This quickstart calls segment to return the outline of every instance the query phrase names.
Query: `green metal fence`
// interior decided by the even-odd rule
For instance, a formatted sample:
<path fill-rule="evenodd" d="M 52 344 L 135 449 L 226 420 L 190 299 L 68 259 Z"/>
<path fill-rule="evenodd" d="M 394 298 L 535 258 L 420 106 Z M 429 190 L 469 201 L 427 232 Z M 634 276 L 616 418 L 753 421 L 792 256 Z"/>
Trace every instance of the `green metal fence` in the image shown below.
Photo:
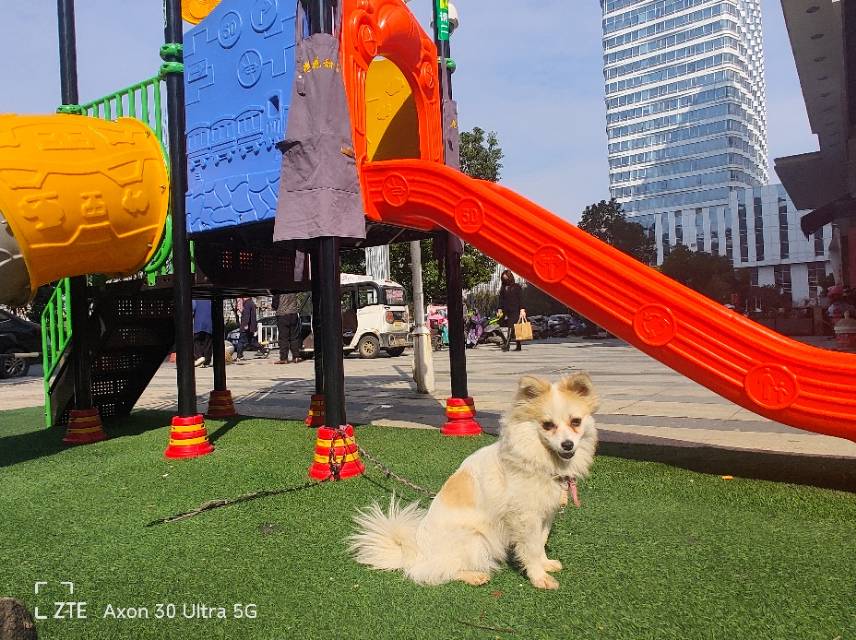
<path fill-rule="evenodd" d="M 50 391 L 50 383 L 71 338 L 70 279 L 65 279 L 60 281 L 54 290 L 41 315 L 41 328 L 43 371 L 45 390 L 45 402 L 44 406 L 46 425 L 52 427 L 52 409 Z"/>

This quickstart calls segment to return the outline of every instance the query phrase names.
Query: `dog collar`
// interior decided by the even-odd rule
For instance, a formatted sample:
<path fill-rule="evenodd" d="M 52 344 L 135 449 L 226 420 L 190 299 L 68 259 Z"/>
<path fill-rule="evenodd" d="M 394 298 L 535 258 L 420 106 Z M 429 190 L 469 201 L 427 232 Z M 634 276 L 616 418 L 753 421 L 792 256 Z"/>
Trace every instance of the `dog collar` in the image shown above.
<path fill-rule="evenodd" d="M 563 486 L 563 490 L 570 493 L 570 495 L 575 507 L 580 508 L 581 504 L 579 497 L 577 484 L 575 476 L 557 476 L 559 475 L 553 477 L 558 480 Z"/>

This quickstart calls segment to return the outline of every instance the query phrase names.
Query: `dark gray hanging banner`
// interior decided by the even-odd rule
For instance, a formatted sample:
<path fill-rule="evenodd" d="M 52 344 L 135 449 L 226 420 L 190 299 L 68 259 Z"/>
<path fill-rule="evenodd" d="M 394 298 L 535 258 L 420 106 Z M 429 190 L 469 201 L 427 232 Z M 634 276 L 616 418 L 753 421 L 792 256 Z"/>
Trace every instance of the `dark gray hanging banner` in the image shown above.
<path fill-rule="evenodd" d="M 296 23 L 296 59 L 297 69 L 287 121 L 286 138 L 280 145 L 283 155 L 279 195 L 274 228 L 274 241 L 280 241 L 330 236 L 339 237 L 365 238 L 365 218 L 355 162 L 348 106 L 339 63 L 339 16 L 335 34 L 316 33 L 304 39 L 303 30 L 305 16 L 302 3 L 298 0 Z"/>

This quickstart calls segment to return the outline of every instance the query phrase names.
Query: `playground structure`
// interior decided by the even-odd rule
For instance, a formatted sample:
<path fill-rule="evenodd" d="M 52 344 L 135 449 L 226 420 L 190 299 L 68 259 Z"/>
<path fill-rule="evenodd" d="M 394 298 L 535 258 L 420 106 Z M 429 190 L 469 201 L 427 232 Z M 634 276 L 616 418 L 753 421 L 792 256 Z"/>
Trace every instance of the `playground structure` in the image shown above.
<path fill-rule="evenodd" d="M 34 175 L 61 173 L 9 144 L 18 116 L 0 117 L 0 209 L 17 244 L 0 245 L 4 301 L 20 300 L 59 276 L 98 273 L 129 275 L 148 262 L 137 278 L 89 285 L 85 317 L 75 319 L 70 300 L 75 293 L 61 281 L 45 312 L 46 414 L 51 425 L 80 415 L 91 429 L 93 405 L 105 416 L 128 414 L 174 341 L 178 350 L 179 412 L 167 454 L 185 458 L 210 452 L 203 423 L 196 419 L 194 374 L 190 354 L 190 298 L 313 289 L 315 333 L 320 339 L 309 425 L 346 429 L 338 308 L 338 238 L 323 238 L 311 243 L 272 243 L 280 155 L 275 144 L 283 137 L 293 74 L 295 17 L 293 3 L 222 0 L 189 33 L 182 57 L 178 2 L 167 2 L 167 44 L 161 52 L 166 61 L 158 77 L 82 107 L 67 100 L 65 109 L 106 119 L 127 113 L 153 129 L 121 119 L 113 126 L 82 115 L 44 116 L 45 130 L 84 127 L 100 133 L 115 127 L 137 141 L 169 138 L 173 222 L 170 227 L 161 195 L 167 192 L 165 169 L 148 142 L 145 153 L 123 148 L 123 161 L 152 168 L 145 187 L 117 192 L 106 208 L 115 238 L 133 239 L 135 250 L 107 253 L 86 233 L 97 170 L 50 186 L 60 202 L 77 202 L 80 216 L 64 218 L 62 245 L 41 242 L 55 199 L 10 198 L 22 168 Z M 438 71 L 438 44 L 426 35 L 402 0 L 344 0 L 340 60 L 302 62 L 339 64 L 348 97 L 355 154 L 367 219 L 367 240 L 350 246 L 367 246 L 448 233 L 462 238 L 601 326 L 679 372 L 753 412 L 807 430 L 856 440 L 856 356 L 813 348 L 784 337 L 729 310 L 636 261 L 500 185 L 475 180 L 444 164 L 446 148 L 442 115 L 445 74 Z M 451 321 L 452 396 L 447 403 L 447 434 L 477 433 L 475 406 L 467 393 L 462 331 Z M 231 414 L 222 355 L 214 361 L 217 414 Z M 454 254 L 448 251 L 450 318 L 458 307 Z M 328 15 L 309 12 L 312 31 L 332 30 Z M 167 127 L 162 120 L 160 86 L 165 81 L 171 100 Z M 53 252 L 73 247 L 75 259 L 57 261 Z M 133 226 L 117 230 L 114 218 L 121 210 Z M 215 317 L 215 344 L 222 344 L 222 315 Z M 312 270 L 300 265 L 298 250 L 309 253 Z M 192 235 L 194 264 L 192 274 L 187 232 Z M 87 398 L 82 386 L 89 382 L 94 398 Z M 151 204 L 142 212 L 142 192 Z"/>

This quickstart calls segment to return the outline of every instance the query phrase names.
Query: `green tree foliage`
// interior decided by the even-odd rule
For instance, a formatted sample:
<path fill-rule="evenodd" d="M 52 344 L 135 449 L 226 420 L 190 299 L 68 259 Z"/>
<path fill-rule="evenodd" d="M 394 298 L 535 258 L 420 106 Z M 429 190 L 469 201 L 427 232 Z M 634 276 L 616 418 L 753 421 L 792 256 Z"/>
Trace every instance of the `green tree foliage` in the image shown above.
<path fill-rule="evenodd" d="M 463 172 L 474 178 L 495 182 L 500 179 L 502 165 L 501 161 L 504 155 L 495 132 L 486 132 L 476 126 L 471 132 L 462 132 L 460 145 L 461 167 Z M 496 267 L 496 262 L 472 246 L 466 245 L 461 259 L 462 285 L 464 289 L 471 289 L 477 285 L 489 282 Z M 446 302 L 445 276 L 441 274 L 432 249 L 433 240 L 422 240 L 421 246 L 423 269 L 423 288 L 426 301 L 441 303 Z M 391 275 L 394 280 L 404 285 L 412 296 L 412 282 L 410 264 L 410 251 L 408 243 L 393 244 L 390 249 Z"/>
<path fill-rule="evenodd" d="M 438 263 L 434 258 L 433 245 L 434 239 L 420 241 L 423 270 L 423 288 L 426 302 L 445 303 L 446 299 L 445 274 L 441 275 Z M 466 245 L 461 259 L 462 275 L 462 285 L 464 289 L 470 289 L 475 286 L 490 281 L 496 265 L 495 261 L 471 246 Z M 401 243 L 390 246 L 391 278 L 405 286 L 409 296 L 412 296 L 412 281 L 409 243 Z"/>
<path fill-rule="evenodd" d="M 661 266 L 662 273 L 713 299 L 723 303 L 729 303 L 731 293 L 739 293 L 741 288 L 749 283 L 744 274 L 737 275 L 729 258 L 725 256 L 715 255 L 709 253 L 691 250 L 682 244 L 673 247 Z"/>
<path fill-rule="evenodd" d="M 646 264 L 653 264 L 656 259 L 656 245 L 654 240 L 648 236 L 643 227 L 639 224 L 628 220 L 620 204 L 612 199 L 608 201 L 602 200 L 598 203 L 587 206 L 582 214 L 578 227 L 601 240 Z"/>
<path fill-rule="evenodd" d="M 366 257 L 364 249 L 345 249 L 341 251 L 341 273 L 366 274 Z"/>
<path fill-rule="evenodd" d="M 504 156 L 503 151 L 499 145 L 496 132 L 486 132 L 477 126 L 470 132 L 462 132 L 460 136 L 460 152 L 461 170 L 471 177 L 492 182 L 497 182 L 501 179 L 502 160 Z"/>

